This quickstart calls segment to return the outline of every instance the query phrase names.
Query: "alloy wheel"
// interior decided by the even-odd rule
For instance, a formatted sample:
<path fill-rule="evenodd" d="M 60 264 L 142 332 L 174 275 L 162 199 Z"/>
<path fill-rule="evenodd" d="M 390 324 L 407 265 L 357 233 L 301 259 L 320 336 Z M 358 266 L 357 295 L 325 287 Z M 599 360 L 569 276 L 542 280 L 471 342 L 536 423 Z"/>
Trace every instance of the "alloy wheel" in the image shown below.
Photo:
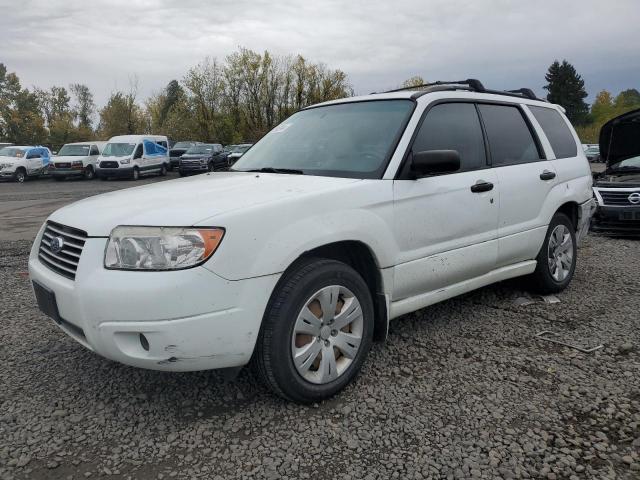
<path fill-rule="evenodd" d="M 555 227 L 550 236 L 548 242 L 548 265 L 550 273 L 553 279 L 558 282 L 564 281 L 570 273 L 572 268 L 574 259 L 573 244 L 573 240 L 570 232 L 566 225 L 560 224 Z"/>
<path fill-rule="evenodd" d="M 291 353 L 296 370 L 306 380 L 315 384 L 326 384 L 340 377 L 353 362 L 360 348 L 363 334 L 363 310 L 357 298 L 346 286 L 332 285 L 323 288 L 315 293 L 306 301 L 295 322 L 291 342 Z"/>

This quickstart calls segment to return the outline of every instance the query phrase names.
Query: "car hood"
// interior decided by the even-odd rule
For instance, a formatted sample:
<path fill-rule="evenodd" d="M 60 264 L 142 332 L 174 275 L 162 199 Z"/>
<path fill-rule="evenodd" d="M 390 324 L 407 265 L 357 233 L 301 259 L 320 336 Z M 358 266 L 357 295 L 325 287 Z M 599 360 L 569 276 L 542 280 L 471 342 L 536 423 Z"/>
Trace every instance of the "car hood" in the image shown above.
<path fill-rule="evenodd" d="M 89 157 L 85 156 L 56 156 L 51 159 L 54 163 L 68 163 L 74 161 L 79 161 L 77 160 L 83 161 L 87 159 Z"/>
<path fill-rule="evenodd" d="M 608 167 L 627 158 L 640 156 L 640 109 L 636 109 L 614 118 L 603 125 L 600 131 L 599 140 L 600 153 L 601 157 L 606 163 Z"/>
<path fill-rule="evenodd" d="M 4 156 L 0 156 L 0 163 L 14 163 L 18 161 L 24 157 L 16 157 Z"/>
<path fill-rule="evenodd" d="M 49 218 L 53 221 L 86 231 L 89 236 L 106 237 L 117 225 L 172 226 L 215 225 L 215 217 L 220 214 L 317 192 L 331 190 L 361 181 L 354 179 L 327 177 L 243 172 L 221 172 L 152 184 L 90 197 L 57 210 Z"/>

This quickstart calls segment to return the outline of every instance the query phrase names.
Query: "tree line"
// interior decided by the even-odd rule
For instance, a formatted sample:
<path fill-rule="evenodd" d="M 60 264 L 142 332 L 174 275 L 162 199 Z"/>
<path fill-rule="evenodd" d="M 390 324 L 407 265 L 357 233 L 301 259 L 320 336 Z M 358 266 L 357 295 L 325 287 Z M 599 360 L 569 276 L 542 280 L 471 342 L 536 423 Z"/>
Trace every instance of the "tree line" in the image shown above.
<path fill-rule="evenodd" d="M 164 134 L 175 140 L 199 140 L 226 144 L 255 141 L 291 114 L 311 104 L 351 96 L 355 94 L 347 76 L 343 71 L 309 61 L 300 55 L 278 56 L 267 51 L 260 53 L 244 48 L 240 48 L 220 61 L 215 58 L 207 58 L 190 69 L 182 79 L 171 80 L 166 87 L 144 99 L 139 97 L 137 77 L 131 78 L 128 89 L 113 91 L 104 106 L 97 108 L 93 94 L 87 85 L 54 86 L 47 90 L 23 87 L 17 75 L 8 71 L 4 64 L 0 63 L 0 140 L 20 144 L 45 144 L 57 149 L 64 143 L 100 138 L 106 139 L 119 134 L 151 133 Z M 632 87 L 614 96 L 606 90 L 599 92 L 590 107 L 585 101 L 588 95 L 582 78 L 568 61 L 556 61 L 550 66 L 545 76 L 548 101 L 564 106 L 583 143 L 595 143 L 602 124 L 619 114 L 640 107 L 640 92 Z M 401 86 L 413 86 L 428 83 L 420 76 L 414 76 L 402 82 Z"/>

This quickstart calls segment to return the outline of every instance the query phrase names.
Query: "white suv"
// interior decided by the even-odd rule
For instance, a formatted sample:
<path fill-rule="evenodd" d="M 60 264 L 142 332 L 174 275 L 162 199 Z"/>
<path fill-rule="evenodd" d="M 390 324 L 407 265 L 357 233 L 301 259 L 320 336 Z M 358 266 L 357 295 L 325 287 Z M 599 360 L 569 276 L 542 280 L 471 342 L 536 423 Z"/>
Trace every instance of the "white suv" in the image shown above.
<path fill-rule="evenodd" d="M 574 273 L 578 241 L 586 233 L 593 206 L 590 169 L 576 134 L 559 107 L 536 99 L 529 89 L 511 93 L 486 90 L 477 80 L 427 86 L 419 91 L 398 91 L 332 101 L 302 110 L 283 122 L 250 149 L 229 172 L 213 173 L 88 198 L 52 213 L 37 235 L 28 265 L 40 308 L 81 344 L 105 357 L 134 366 L 160 370 L 183 371 L 240 367 L 251 361 L 268 386 L 287 399 L 305 403 L 325 399 L 345 387 L 356 376 L 374 340 L 384 340 L 390 319 L 506 278 L 528 275 L 532 286 L 542 292 L 557 292 L 567 287 Z"/>

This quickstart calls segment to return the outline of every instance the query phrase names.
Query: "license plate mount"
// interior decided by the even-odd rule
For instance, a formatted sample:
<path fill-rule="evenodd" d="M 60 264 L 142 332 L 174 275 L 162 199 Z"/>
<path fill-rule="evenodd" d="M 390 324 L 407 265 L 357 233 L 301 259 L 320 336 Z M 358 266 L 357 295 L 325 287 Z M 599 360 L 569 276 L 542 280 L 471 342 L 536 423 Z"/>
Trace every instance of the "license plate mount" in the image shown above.
<path fill-rule="evenodd" d="M 39 308 L 43 313 L 53 319 L 56 323 L 60 323 L 60 317 L 57 305 L 55 294 L 53 291 L 33 280 L 33 285 L 34 291 Z"/>

